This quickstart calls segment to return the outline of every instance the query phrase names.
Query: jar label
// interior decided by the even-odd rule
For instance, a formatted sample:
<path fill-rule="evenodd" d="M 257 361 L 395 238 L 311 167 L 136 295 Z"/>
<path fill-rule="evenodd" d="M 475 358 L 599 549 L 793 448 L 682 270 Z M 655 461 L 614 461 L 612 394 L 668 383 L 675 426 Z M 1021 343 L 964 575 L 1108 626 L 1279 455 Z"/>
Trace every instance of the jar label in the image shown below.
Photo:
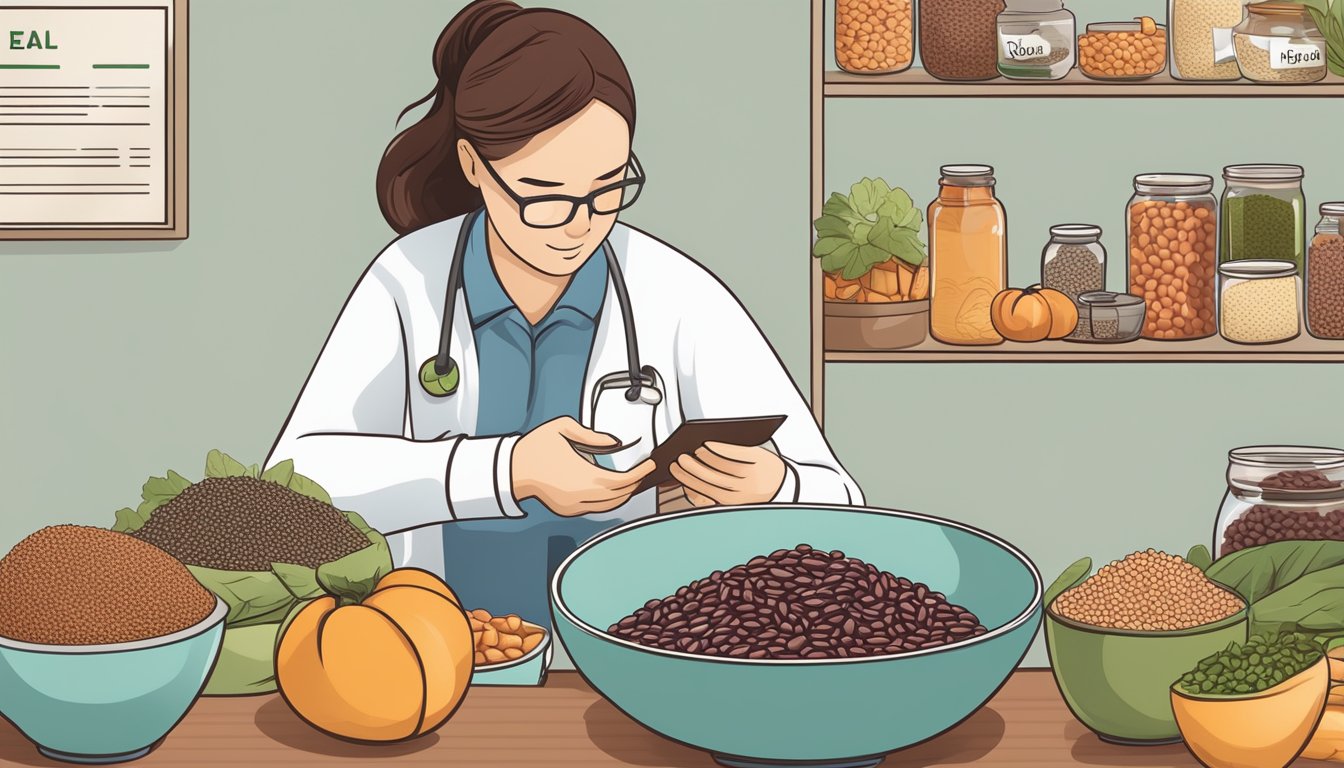
<path fill-rule="evenodd" d="M 1270 38 L 1270 67 L 1277 70 L 1318 68 L 1325 65 L 1325 55 L 1324 46 L 1314 43 L 1294 43 L 1282 38 Z"/>
<path fill-rule="evenodd" d="M 1035 59 L 1049 56 L 1052 52 L 1052 46 L 1042 35 L 1001 35 L 1002 51 L 1005 59 L 1015 61 Z"/>

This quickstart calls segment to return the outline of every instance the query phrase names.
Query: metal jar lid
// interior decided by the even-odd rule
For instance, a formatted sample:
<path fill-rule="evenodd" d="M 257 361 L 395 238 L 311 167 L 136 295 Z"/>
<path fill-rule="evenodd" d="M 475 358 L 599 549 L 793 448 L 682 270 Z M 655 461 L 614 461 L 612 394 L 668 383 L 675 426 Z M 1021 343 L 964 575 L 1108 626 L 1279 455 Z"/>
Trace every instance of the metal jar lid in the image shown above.
<path fill-rule="evenodd" d="M 1339 202 L 1327 202 L 1320 205 L 1319 211 L 1322 216 L 1344 216 L 1344 201 Z"/>
<path fill-rule="evenodd" d="M 1228 181 L 1294 182 L 1304 179 L 1304 170 L 1302 166 L 1287 164 L 1245 164 L 1243 165 L 1231 165 L 1224 168 L 1223 173 L 1223 178 Z"/>
<path fill-rule="evenodd" d="M 1295 262 L 1287 260 L 1243 260 L 1227 262 L 1219 265 L 1218 270 L 1220 275 L 1227 278 L 1252 280 L 1259 279 L 1291 277 L 1297 275 L 1297 267 Z"/>
<path fill-rule="evenodd" d="M 1096 225 L 1088 224 L 1062 224 L 1049 227 L 1051 237 L 1073 242 L 1079 242 L 1099 239 L 1102 234 L 1102 228 Z"/>
<path fill-rule="evenodd" d="M 1107 291 L 1093 291 L 1080 294 L 1078 298 L 1080 303 L 1090 307 L 1129 307 L 1145 304 L 1145 298 L 1124 293 L 1118 293 Z"/>
<path fill-rule="evenodd" d="M 1203 174 L 1163 173 L 1152 173 L 1137 175 L 1134 180 L 1135 191 L 1146 194 L 1177 194 L 1184 195 L 1208 193 L 1212 190 L 1214 181 L 1212 177 Z"/>

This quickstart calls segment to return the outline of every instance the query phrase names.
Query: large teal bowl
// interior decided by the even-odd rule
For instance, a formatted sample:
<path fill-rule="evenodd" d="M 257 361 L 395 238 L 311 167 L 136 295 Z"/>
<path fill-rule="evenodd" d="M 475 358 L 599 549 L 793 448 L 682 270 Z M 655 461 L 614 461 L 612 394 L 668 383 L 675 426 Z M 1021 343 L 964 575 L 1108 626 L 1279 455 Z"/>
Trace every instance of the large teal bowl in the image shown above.
<path fill-rule="evenodd" d="M 1041 622 L 1042 583 L 1037 569 L 1026 556 L 1006 542 L 964 525 L 905 512 L 849 507 L 762 506 L 694 511 L 633 522 L 590 540 L 563 562 L 551 585 L 554 627 L 581 675 L 614 706 L 659 735 L 712 753 L 720 763 L 732 766 L 790 763 L 854 766 L 875 765 L 887 753 L 930 739 L 969 717 L 994 695 L 1024 656 Z M 825 550 L 838 549 L 887 571 L 925 584 L 975 613 L 991 631 L 979 637 L 935 649 L 888 657 L 823 660 L 730 660 L 648 648 L 610 635 L 606 629 L 651 599 L 665 597 L 693 581 L 761 555 L 803 543 Z"/>
<path fill-rule="evenodd" d="M 94 646 L 60 646 L 33 644 L 0 637 L 0 713 L 48 757 L 78 763 L 111 763 L 140 758 L 175 727 L 199 696 L 218 657 L 227 605 L 218 599 L 214 611 L 203 621 L 178 633 L 136 642 Z"/>

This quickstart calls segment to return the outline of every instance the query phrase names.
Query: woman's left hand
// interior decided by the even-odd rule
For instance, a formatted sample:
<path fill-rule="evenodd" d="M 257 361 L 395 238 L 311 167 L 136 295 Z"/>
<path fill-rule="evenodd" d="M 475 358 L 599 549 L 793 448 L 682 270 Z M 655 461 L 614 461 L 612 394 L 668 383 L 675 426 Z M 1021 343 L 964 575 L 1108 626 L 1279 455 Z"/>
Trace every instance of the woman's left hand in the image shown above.
<path fill-rule="evenodd" d="M 710 441 L 692 454 L 683 454 L 670 468 L 671 475 L 683 485 L 688 500 L 697 507 L 764 503 L 773 500 L 782 486 L 786 473 L 786 466 L 779 456 L 763 447 L 744 447 Z"/>

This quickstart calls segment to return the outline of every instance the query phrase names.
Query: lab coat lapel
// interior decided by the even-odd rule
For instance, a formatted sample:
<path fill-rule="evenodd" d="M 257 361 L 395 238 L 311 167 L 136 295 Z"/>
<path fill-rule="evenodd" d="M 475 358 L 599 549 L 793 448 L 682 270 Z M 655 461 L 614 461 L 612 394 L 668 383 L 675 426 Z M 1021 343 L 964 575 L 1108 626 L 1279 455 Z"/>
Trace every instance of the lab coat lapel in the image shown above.
<path fill-rule="evenodd" d="M 461 434 L 476 435 L 476 430 L 480 392 L 479 385 L 479 365 L 470 318 L 465 299 L 465 291 L 459 291 L 455 304 L 454 321 L 452 332 L 453 338 L 451 346 L 453 359 L 459 364 L 459 391 L 453 399 L 457 411 L 456 416 Z"/>
<path fill-rule="evenodd" d="M 593 425 L 593 397 L 598 380 L 607 374 L 625 370 L 627 365 L 625 350 L 626 346 L 623 322 L 613 283 L 613 277 L 609 274 L 601 312 L 594 337 L 594 342 L 585 377 L 581 424 Z M 600 252 L 593 257 L 602 257 Z"/>

